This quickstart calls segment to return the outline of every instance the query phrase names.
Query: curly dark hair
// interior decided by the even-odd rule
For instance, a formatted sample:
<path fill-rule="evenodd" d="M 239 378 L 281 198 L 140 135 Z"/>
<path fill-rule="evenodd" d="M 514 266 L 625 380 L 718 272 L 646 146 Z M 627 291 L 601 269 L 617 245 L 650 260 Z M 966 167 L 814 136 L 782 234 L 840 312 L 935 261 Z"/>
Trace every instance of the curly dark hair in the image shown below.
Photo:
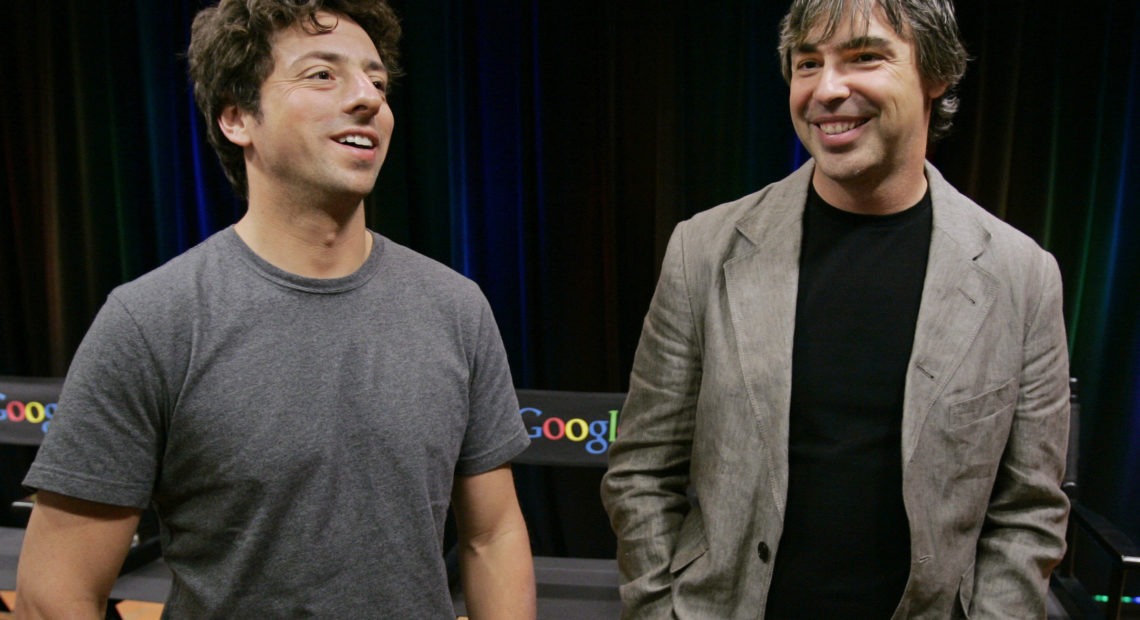
<path fill-rule="evenodd" d="M 203 9 L 193 21 L 187 57 L 197 105 L 206 119 L 208 138 L 217 153 L 226 174 L 240 197 L 247 198 L 248 188 L 243 149 L 229 141 L 218 126 L 217 120 L 225 107 L 231 104 L 254 115 L 259 113 L 260 87 L 273 71 L 272 38 L 279 31 L 299 23 L 311 32 L 325 32 L 336 26 L 318 22 L 317 13 L 323 11 L 347 17 L 360 25 L 375 45 L 391 79 L 399 75 L 398 49 L 401 27 L 395 14 L 384 0 L 221 0 L 217 6 Z"/>
<path fill-rule="evenodd" d="M 779 50 L 782 73 L 787 82 L 791 77 L 791 54 L 796 47 L 803 43 L 814 26 L 822 24 L 824 40 L 834 34 L 842 19 L 868 19 L 876 7 L 882 9 L 888 23 L 899 36 L 914 43 L 916 51 L 916 60 L 921 77 L 928 84 L 943 83 L 947 85 L 946 91 L 933 102 L 927 144 L 932 144 L 948 133 L 959 104 L 955 89 L 965 73 L 968 57 L 960 38 L 953 5 L 950 0 L 795 0 L 781 23 Z"/>

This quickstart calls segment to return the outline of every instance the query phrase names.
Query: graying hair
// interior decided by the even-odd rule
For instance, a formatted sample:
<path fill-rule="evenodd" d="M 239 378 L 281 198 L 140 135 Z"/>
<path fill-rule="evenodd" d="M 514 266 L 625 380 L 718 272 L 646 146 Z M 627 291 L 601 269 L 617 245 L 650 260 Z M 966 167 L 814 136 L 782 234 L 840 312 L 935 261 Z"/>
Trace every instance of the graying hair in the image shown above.
<path fill-rule="evenodd" d="M 821 41 L 828 39 L 836 32 L 845 16 L 854 25 L 858 23 L 865 27 L 876 7 L 882 10 L 887 22 L 900 37 L 915 44 L 917 68 L 925 84 L 946 83 L 946 91 L 933 102 L 927 144 L 932 144 L 948 133 L 959 104 L 955 89 L 965 73 L 968 56 L 960 38 L 953 6 L 949 0 L 794 0 L 781 23 L 779 50 L 782 74 L 787 82 L 791 80 L 791 53 L 801 45 L 814 27 L 822 25 Z"/>

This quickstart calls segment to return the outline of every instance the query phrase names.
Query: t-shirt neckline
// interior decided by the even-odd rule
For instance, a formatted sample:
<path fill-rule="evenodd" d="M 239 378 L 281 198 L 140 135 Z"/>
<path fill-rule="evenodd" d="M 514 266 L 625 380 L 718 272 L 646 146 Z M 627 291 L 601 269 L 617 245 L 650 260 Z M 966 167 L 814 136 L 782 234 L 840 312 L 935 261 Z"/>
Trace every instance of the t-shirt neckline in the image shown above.
<path fill-rule="evenodd" d="M 315 294 L 333 294 L 346 292 L 360 287 L 372 278 L 379 269 L 384 247 L 384 238 L 373 231 L 367 231 L 372 235 L 373 243 L 368 256 L 359 269 L 346 276 L 334 278 L 315 278 L 298 275 L 276 267 L 257 254 L 240 238 L 232 225 L 220 233 L 228 248 L 236 254 L 238 258 L 260 276 L 282 287 Z"/>

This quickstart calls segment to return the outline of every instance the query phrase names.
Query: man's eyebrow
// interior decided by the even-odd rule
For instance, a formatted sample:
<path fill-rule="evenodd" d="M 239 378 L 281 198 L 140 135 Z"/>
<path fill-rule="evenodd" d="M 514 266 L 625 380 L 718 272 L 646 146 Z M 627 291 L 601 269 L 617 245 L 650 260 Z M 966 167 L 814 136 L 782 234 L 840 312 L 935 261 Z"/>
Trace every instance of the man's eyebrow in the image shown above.
<path fill-rule="evenodd" d="M 799 44 L 795 47 L 794 52 L 805 54 L 809 54 L 814 53 L 818 51 L 818 44 L 811 42 L 804 41 Z"/>
<path fill-rule="evenodd" d="M 880 49 L 891 47 L 891 42 L 885 38 L 874 36 L 860 36 L 841 43 L 838 47 L 843 50 L 850 50 L 871 48 Z"/>
<path fill-rule="evenodd" d="M 850 39 L 839 44 L 835 47 L 843 51 L 847 51 L 861 49 L 882 49 L 890 47 L 891 42 L 883 37 L 871 36 L 861 36 Z M 803 54 L 811 54 L 819 51 L 819 42 L 813 42 L 805 41 L 796 46 L 794 51 Z"/>
<path fill-rule="evenodd" d="M 306 53 L 298 58 L 291 64 L 295 66 L 305 61 L 314 59 L 324 61 L 333 64 L 342 64 L 348 61 L 344 55 L 338 53 L 318 50 Z M 381 61 L 374 59 L 370 59 L 365 62 L 364 67 L 365 71 L 386 71 L 385 67 Z"/>

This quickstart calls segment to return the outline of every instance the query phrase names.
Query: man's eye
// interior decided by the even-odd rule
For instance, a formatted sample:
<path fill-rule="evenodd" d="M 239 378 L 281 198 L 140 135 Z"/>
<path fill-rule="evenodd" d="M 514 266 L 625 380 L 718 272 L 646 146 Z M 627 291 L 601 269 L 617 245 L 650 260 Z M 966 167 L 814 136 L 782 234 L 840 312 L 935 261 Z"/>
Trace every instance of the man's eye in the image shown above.
<path fill-rule="evenodd" d="M 372 82 L 374 87 L 381 93 L 387 93 L 387 85 L 384 81 L 380 80 L 376 80 Z"/>
<path fill-rule="evenodd" d="M 322 80 L 328 80 L 332 79 L 331 72 L 326 70 L 323 70 L 312 73 L 309 77 Z"/>
<path fill-rule="evenodd" d="M 879 59 L 879 55 L 872 53 L 861 53 L 857 55 L 856 60 L 864 63 L 869 62 L 873 62 Z"/>
<path fill-rule="evenodd" d="M 804 60 L 797 63 L 797 68 L 803 70 L 808 70 L 818 68 L 819 64 L 816 60 Z"/>

